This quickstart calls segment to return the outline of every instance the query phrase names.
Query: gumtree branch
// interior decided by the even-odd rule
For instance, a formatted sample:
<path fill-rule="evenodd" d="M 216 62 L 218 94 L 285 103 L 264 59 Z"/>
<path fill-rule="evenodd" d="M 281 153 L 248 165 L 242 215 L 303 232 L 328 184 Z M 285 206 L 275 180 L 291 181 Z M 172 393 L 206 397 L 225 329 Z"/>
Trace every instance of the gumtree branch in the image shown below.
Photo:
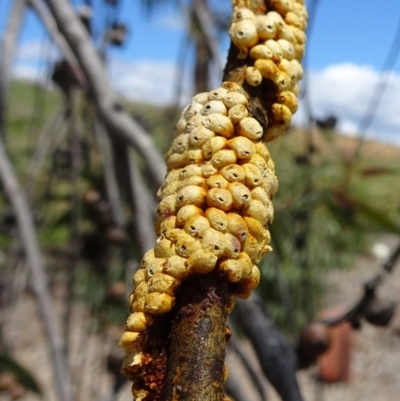
<path fill-rule="evenodd" d="M 135 120 L 134 120 L 122 106 L 110 84 L 98 52 L 92 43 L 88 34 L 71 5 L 67 0 L 46 0 L 60 31 L 65 38 L 84 71 L 92 98 L 109 132 L 117 135 L 137 149 L 141 154 L 145 160 L 151 174 L 157 185 L 161 186 L 164 178 L 166 169 L 164 161 L 160 153 L 155 147 L 151 139 Z"/>
<path fill-rule="evenodd" d="M 238 317 L 244 332 L 251 341 L 259 359 L 260 364 L 265 375 L 284 401 L 303 401 L 296 378 L 297 359 L 294 347 L 289 342 L 278 330 L 263 308 L 261 299 L 253 295 L 248 301 L 238 300 L 236 307 L 238 313 Z"/>
<path fill-rule="evenodd" d="M 14 0 L 12 5 L 8 22 L 3 37 L 0 61 L 0 131 L 4 137 L 6 134 L 7 102 L 7 96 L 10 79 L 10 71 L 14 53 L 16 48 L 16 44 L 26 5 L 26 0 Z"/>
<path fill-rule="evenodd" d="M 31 282 L 38 304 L 38 308 L 41 316 L 48 341 L 53 366 L 54 378 L 58 395 L 60 401 L 71 401 L 69 374 L 64 354 L 64 346 L 62 338 L 57 322 L 56 315 L 52 307 L 53 303 L 50 295 L 46 276 L 31 214 L 24 194 L 21 189 L 12 165 L 7 155 L 2 141 L 0 141 L 0 178 L 2 182 L 4 190 L 15 212 L 18 224 L 22 246 L 24 250 L 27 263 L 31 273 Z"/>

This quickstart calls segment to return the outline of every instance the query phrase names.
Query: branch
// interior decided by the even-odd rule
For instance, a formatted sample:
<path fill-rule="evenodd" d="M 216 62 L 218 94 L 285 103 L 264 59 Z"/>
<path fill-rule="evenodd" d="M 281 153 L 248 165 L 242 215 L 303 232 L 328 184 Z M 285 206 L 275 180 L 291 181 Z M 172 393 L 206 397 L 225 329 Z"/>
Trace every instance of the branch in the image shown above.
<path fill-rule="evenodd" d="M 55 43 L 68 62 L 73 68 L 75 74 L 80 83 L 82 88 L 86 88 L 86 81 L 84 76 L 79 66 L 79 62 L 71 50 L 68 44 L 65 39 L 60 33 L 55 22 L 53 17 L 47 8 L 43 4 L 42 0 L 28 0 L 31 6 L 36 12 L 46 28 Z"/>
<path fill-rule="evenodd" d="M 262 307 L 262 301 L 253 294 L 250 299 L 246 301 L 238 300 L 236 307 L 238 313 L 238 317 L 244 332 L 251 341 L 259 359 L 260 364 L 265 375 L 284 401 L 303 401 L 296 378 L 297 360 L 294 348 L 282 334 L 277 329 Z"/>
<path fill-rule="evenodd" d="M 117 179 L 114 164 L 111 145 L 105 129 L 101 121 L 97 118 L 94 123 L 94 129 L 97 139 L 99 150 L 103 164 L 106 186 L 108 200 L 110 204 L 113 216 L 113 219 L 118 226 L 123 227 L 126 223 Z"/>
<path fill-rule="evenodd" d="M 6 132 L 7 106 L 7 96 L 10 78 L 10 71 L 17 40 L 24 13 L 26 6 L 26 0 L 14 0 L 11 10 L 7 26 L 3 37 L 0 61 L 0 132 L 5 138 Z"/>
<path fill-rule="evenodd" d="M 153 142 L 149 136 L 122 106 L 110 84 L 99 55 L 92 43 L 89 36 L 69 2 L 65 0 L 46 0 L 60 31 L 67 41 L 69 45 L 79 62 L 86 76 L 89 89 L 93 100 L 109 132 L 114 133 L 133 146 L 139 151 L 145 160 L 151 174 L 157 185 L 162 185 L 166 170 L 164 161 L 158 150 L 154 146 Z"/>
<path fill-rule="evenodd" d="M 128 151 L 128 160 L 130 175 L 130 187 L 133 206 L 133 213 L 135 221 L 135 227 L 137 238 L 138 238 L 141 252 L 143 254 L 153 247 L 156 240 L 156 236 L 154 232 L 154 220 L 152 211 L 156 209 L 155 203 L 153 198 L 149 191 L 148 187 L 145 184 L 139 168 L 138 163 L 133 156 L 132 153 Z"/>
<path fill-rule="evenodd" d="M 329 326 L 334 326 L 339 324 L 344 321 L 348 321 L 352 326 L 356 328 L 360 326 L 360 320 L 362 320 L 375 298 L 376 291 L 388 274 L 392 272 L 395 266 L 396 262 L 400 257 L 400 242 L 388 258 L 382 265 L 379 270 L 372 279 L 365 283 L 364 288 L 364 292 L 360 299 L 356 302 L 354 306 L 352 307 L 342 315 L 335 318 L 322 320 L 322 322 Z"/>
<path fill-rule="evenodd" d="M 0 178 L 3 184 L 4 190 L 15 211 L 18 223 L 22 245 L 23 245 L 28 266 L 31 272 L 32 285 L 38 304 L 39 311 L 41 315 L 44 327 L 48 340 L 53 366 L 54 374 L 54 378 L 60 401 L 71 401 L 69 374 L 67 368 L 67 364 L 64 355 L 64 345 L 60 331 L 56 323 L 57 319 L 54 311 L 52 308 L 53 302 L 50 295 L 46 276 L 31 214 L 24 195 L 21 189 L 12 165 L 7 155 L 2 141 L 0 141 Z"/>
<path fill-rule="evenodd" d="M 227 283 L 221 284 L 221 280 L 217 273 L 204 276 L 190 278 L 181 287 L 177 299 L 177 314 L 174 318 L 169 336 L 168 357 L 164 390 L 160 401 L 168 401 L 174 399 L 181 401 L 200 401 L 223 400 L 223 382 L 224 362 L 226 342 L 226 319 L 227 315 L 226 306 L 231 301 Z"/>

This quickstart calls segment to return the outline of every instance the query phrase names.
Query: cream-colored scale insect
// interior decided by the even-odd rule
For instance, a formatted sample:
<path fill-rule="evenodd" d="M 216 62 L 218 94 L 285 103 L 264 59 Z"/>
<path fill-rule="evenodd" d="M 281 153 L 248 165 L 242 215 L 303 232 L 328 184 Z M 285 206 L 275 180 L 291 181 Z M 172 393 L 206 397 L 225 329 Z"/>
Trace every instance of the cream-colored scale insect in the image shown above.
<path fill-rule="evenodd" d="M 247 8 L 234 8 L 229 34 L 233 43 L 237 48 L 237 57 L 243 60 L 243 67 L 240 72 L 244 86 L 226 80 L 219 88 L 195 95 L 190 103 L 183 111 L 175 127 L 175 137 L 166 155 L 167 173 L 164 184 L 157 193 L 158 206 L 155 229 L 158 237 L 154 247 L 143 256 L 140 268 L 134 275 L 132 281 L 134 289 L 129 298 L 130 314 L 119 345 L 125 348 L 126 354 L 123 370 L 131 379 L 146 375 L 146 365 L 157 353 L 150 338 L 153 327 L 156 331 L 162 315 L 173 310 L 178 287 L 191 275 L 218 272 L 222 280 L 228 280 L 233 295 L 246 299 L 260 282 L 260 272 L 257 266 L 265 252 L 271 251 L 269 227 L 273 218 L 272 200 L 278 188 L 273 162 L 267 148 L 262 142 L 274 139 L 287 129 L 298 106 L 299 81 L 304 74 L 300 62 L 305 50 L 307 17 L 303 0 L 270 0 L 266 15 L 256 15 Z M 259 97 L 266 89 L 268 97 L 261 100 L 267 116 L 261 122 L 254 114 L 254 101 L 246 92 L 250 86 L 249 93 L 259 92 Z M 134 380 L 133 392 L 137 400 L 147 401 L 153 399 L 153 389 Z M 151 356 L 145 363 L 145 355 Z M 231 302 L 229 312 L 234 307 Z"/>

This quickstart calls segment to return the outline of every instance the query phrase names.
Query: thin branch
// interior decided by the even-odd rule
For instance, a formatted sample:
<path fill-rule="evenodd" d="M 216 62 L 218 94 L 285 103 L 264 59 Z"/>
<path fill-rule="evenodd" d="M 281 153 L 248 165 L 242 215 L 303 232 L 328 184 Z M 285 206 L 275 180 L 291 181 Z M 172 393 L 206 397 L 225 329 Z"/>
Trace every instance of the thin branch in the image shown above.
<path fill-rule="evenodd" d="M 113 216 L 113 219 L 118 226 L 123 227 L 125 224 L 125 218 L 123 210 L 121 197 L 115 170 L 111 145 L 105 129 L 101 121 L 97 118 L 94 123 L 94 129 L 104 169 L 107 197 L 110 204 Z"/>
<path fill-rule="evenodd" d="M 217 40 L 213 31 L 213 23 L 212 16 L 210 13 L 210 11 L 203 0 L 193 0 L 193 9 L 197 18 L 203 34 L 205 36 L 209 51 L 215 64 L 219 73 L 223 68 L 223 63 L 221 57 Z"/>
<path fill-rule="evenodd" d="M 28 0 L 31 6 L 39 16 L 47 30 L 60 51 L 64 56 L 68 62 L 73 68 L 77 79 L 79 80 L 81 87 L 86 88 L 85 78 L 79 66 L 79 62 L 71 50 L 68 44 L 63 36 L 59 31 L 57 26 L 52 16 L 47 7 L 43 4 L 42 0 Z"/>
<path fill-rule="evenodd" d="M 7 155 L 2 141 L 0 141 L 0 178 L 2 182 L 4 190 L 12 205 L 16 215 L 20 232 L 21 242 L 23 244 L 26 260 L 31 272 L 32 287 L 36 296 L 40 313 L 48 340 L 53 367 L 55 383 L 60 401 L 71 401 L 69 374 L 64 354 L 64 346 L 61 334 L 57 322 L 56 315 L 52 307 L 53 303 L 50 295 L 46 276 L 31 214 L 25 196 L 22 191 L 11 163 Z"/>
<path fill-rule="evenodd" d="M 10 72 L 19 32 L 26 6 L 26 0 L 14 0 L 11 10 L 7 26 L 3 37 L 0 61 L 0 132 L 5 138 L 6 134 L 7 104 L 7 97 L 10 78 Z"/>
<path fill-rule="evenodd" d="M 334 326 L 344 321 L 350 322 L 354 327 L 358 327 L 360 324 L 360 320 L 364 318 L 367 311 L 374 299 L 377 290 L 383 281 L 393 270 L 397 261 L 400 257 L 400 242 L 388 258 L 382 265 L 379 270 L 372 279 L 365 283 L 364 288 L 364 292 L 360 299 L 347 311 L 343 315 L 330 319 L 325 319 L 321 321 L 329 326 Z"/>
<path fill-rule="evenodd" d="M 263 308 L 261 299 L 253 294 L 248 301 L 238 300 L 236 304 L 236 309 L 238 313 L 238 317 L 244 332 L 251 341 L 259 359 L 260 364 L 265 375 L 284 401 L 303 401 L 296 377 L 297 359 L 294 347 L 289 342 L 278 330 Z"/>
<path fill-rule="evenodd" d="M 67 41 L 70 47 L 79 61 L 87 79 L 88 86 L 90 90 L 92 98 L 109 132 L 119 136 L 137 149 L 143 157 L 157 185 L 161 186 L 165 175 L 166 169 L 164 161 L 160 153 L 155 147 L 150 137 L 122 106 L 110 84 L 99 55 L 96 49 L 92 43 L 88 34 L 69 2 L 65 0 L 46 0 L 60 31 Z"/>
<path fill-rule="evenodd" d="M 139 242 L 141 253 L 143 254 L 153 247 L 156 240 L 156 236 L 154 232 L 154 220 L 152 211 L 157 209 L 153 198 L 149 192 L 148 188 L 145 184 L 138 165 L 131 152 L 129 152 L 128 159 L 130 175 L 131 193 L 134 209 L 135 228 Z"/>

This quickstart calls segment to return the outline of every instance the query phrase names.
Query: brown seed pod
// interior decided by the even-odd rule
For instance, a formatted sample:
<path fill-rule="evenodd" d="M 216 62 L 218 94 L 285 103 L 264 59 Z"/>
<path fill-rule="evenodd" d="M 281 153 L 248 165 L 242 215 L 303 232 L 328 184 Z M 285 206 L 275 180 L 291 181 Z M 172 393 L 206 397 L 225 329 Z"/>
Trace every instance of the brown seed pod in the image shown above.
<path fill-rule="evenodd" d="M 233 202 L 232 196 L 228 189 L 221 188 L 211 188 L 208 192 L 206 198 L 207 203 L 208 207 L 215 207 L 223 211 L 228 211 L 231 209 Z"/>
<path fill-rule="evenodd" d="M 148 313 L 153 314 L 160 314 L 168 312 L 172 309 L 174 302 L 174 297 L 164 293 L 152 292 L 146 296 L 145 303 L 145 309 Z"/>
<path fill-rule="evenodd" d="M 268 210 L 260 201 L 256 200 L 251 200 L 250 205 L 244 209 L 243 210 L 243 215 L 249 217 L 251 217 L 257 220 L 264 226 L 269 223 L 270 223 L 271 217 L 268 212 Z"/>
<path fill-rule="evenodd" d="M 223 88 L 224 87 L 220 87 L 218 88 L 213 90 L 208 93 L 210 102 L 212 100 L 222 100 L 223 98 L 226 94 L 228 92 L 227 89 Z"/>
<path fill-rule="evenodd" d="M 248 100 L 245 95 L 236 91 L 230 91 L 224 96 L 223 101 L 224 103 L 229 109 L 233 107 L 238 105 L 242 105 L 246 107 L 248 104 Z"/>
<path fill-rule="evenodd" d="M 227 165 L 234 164 L 237 162 L 237 158 L 235 152 L 232 150 L 227 149 L 223 149 L 214 153 L 211 159 L 211 163 L 213 164 L 215 168 L 220 169 Z"/>
<path fill-rule="evenodd" d="M 195 148 L 201 148 L 207 141 L 215 136 L 214 132 L 208 129 L 202 125 L 195 127 L 192 131 L 189 136 L 189 145 Z"/>
<path fill-rule="evenodd" d="M 275 103 L 271 106 L 272 115 L 272 119 L 274 123 L 282 126 L 287 127 L 290 125 L 291 121 L 292 113 L 288 107 L 283 104 Z"/>
<path fill-rule="evenodd" d="M 254 46 L 250 51 L 250 57 L 256 60 L 259 59 L 267 59 L 272 60 L 273 56 L 271 49 L 267 46 L 263 44 L 261 44 Z"/>
<path fill-rule="evenodd" d="M 198 207 L 203 207 L 205 204 L 205 199 L 207 191 L 202 187 L 194 185 L 188 185 L 180 190 L 176 196 L 177 200 L 176 206 L 180 208 L 186 205 L 194 205 Z"/>
<path fill-rule="evenodd" d="M 144 331 L 149 328 L 152 324 L 153 320 L 152 316 L 142 312 L 135 312 L 131 314 L 130 315 L 126 321 L 125 330 L 126 330 L 134 332 L 140 332 Z"/>
<path fill-rule="evenodd" d="M 157 219 L 161 221 L 172 215 L 175 215 L 177 207 L 177 199 L 176 194 L 174 194 L 166 197 L 159 202 L 157 209 Z"/>
<path fill-rule="evenodd" d="M 266 230 L 263 226 L 258 220 L 251 217 L 244 217 L 249 233 L 260 243 L 264 240 L 264 233 Z"/>
<path fill-rule="evenodd" d="M 238 159 L 243 160 L 250 159 L 254 154 L 256 149 L 254 143 L 249 139 L 245 137 L 236 137 L 227 142 L 227 146 L 234 151 Z"/>
<path fill-rule="evenodd" d="M 183 227 L 188 220 L 193 217 L 196 216 L 204 215 L 204 213 L 202 209 L 193 205 L 186 205 L 179 209 L 176 216 L 176 226 L 179 227 Z"/>
<path fill-rule="evenodd" d="M 217 174 L 210 177 L 206 180 L 206 183 L 209 188 L 227 188 L 229 184 L 229 182 L 221 175 Z"/>
<path fill-rule="evenodd" d="M 230 259 L 237 259 L 239 256 L 241 248 L 241 245 L 238 239 L 233 235 L 229 233 L 225 233 L 224 235 L 225 241 L 225 247 L 224 251 L 223 256 Z"/>
<path fill-rule="evenodd" d="M 297 98 L 292 92 L 288 91 L 284 91 L 284 92 L 279 93 L 277 97 L 277 102 L 286 106 L 291 112 L 293 114 L 297 111 L 298 107 L 298 103 Z"/>
<path fill-rule="evenodd" d="M 195 274 L 206 274 L 213 270 L 216 265 L 218 260 L 218 256 L 214 253 L 206 252 L 202 248 L 202 250 L 197 251 L 189 256 L 188 261 L 191 267 L 192 272 Z"/>
<path fill-rule="evenodd" d="M 207 218 L 203 216 L 197 216 L 192 218 L 187 221 L 184 227 L 185 232 L 195 238 L 199 238 L 203 235 L 204 231 L 210 228 L 210 224 Z"/>
<path fill-rule="evenodd" d="M 238 123 L 239 121 L 248 116 L 248 112 L 245 106 L 238 104 L 240 105 L 236 105 L 229 109 L 228 114 L 228 116 L 234 124 Z M 256 70 L 258 74 L 261 84 L 262 77 L 260 73 Z M 254 67 L 247 67 L 249 68 L 253 68 L 254 70 Z M 246 69 L 246 73 L 247 75 L 247 71 Z M 246 74 L 246 78 L 247 80 L 247 76 Z M 254 85 L 252 86 L 256 86 L 258 85 Z"/>
<path fill-rule="evenodd" d="M 203 157 L 206 159 L 211 159 L 214 153 L 215 153 L 220 150 L 225 148 L 227 143 L 227 139 L 223 137 L 219 136 L 217 136 L 207 141 L 202 147 Z"/>
<path fill-rule="evenodd" d="M 252 66 L 250 66 L 246 68 L 245 77 L 246 81 L 249 85 L 254 87 L 259 86 L 262 82 L 262 77 L 263 79 L 261 72 L 256 68 Z M 247 115 L 238 120 L 240 121 L 242 118 L 247 117 Z M 234 121 L 235 123 L 238 121 Z M 230 117 L 230 112 L 229 115 Z"/>
<path fill-rule="evenodd" d="M 188 234 L 182 230 L 182 234 L 181 236 L 176 243 L 175 248 L 177 254 L 182 257 L 187 258 L 193 253 L 198 250 L 201 249 L 201 243 Z"/>
<path fill-rule="evenodd" d="M 203 116 L 208 116 L 212 114 L 220 114 L 226 116 L 228 111 L 224 103 L 220 100 L 211 100 L 204 105 L 200 112 Z"/>
<path fill-rule="evenodd" d="M 251 140 L 256 140 L 260 139 L 263 135 L 263 131 L 262 127 L 259 122 L 255 119 L 250 117 L 246 117 L 239 122 L 238 127 L 238 131 L 239 135 L 240 135 L 247 138 Z"/>
<path fill-rule="evenodd" d="M 201 167 L 202 169 L 202 173 L 205 178 L 209 178 L 211 176 L 215 174 L 217 174 L 218 170 L 210 163 L 212 162 L 205 162 L 207 163 L 203 163 Z"/>
<path fill-rule="evenodd" d="M 148 293 L 156 292 L 165 293 L 172 296 L 174 295 L 174 291 L 179 282 L 176 278 L 164 273 L 158 273 L 149 279 L 148 284 Z"/>
<path fill-rule="evenodd" d="M 170 257 L 166 259 L 164 263 L 162 272 L 180 280 L 186 277 L 190 272 L 191 267 L 187 259 L 176 255 Z"/>
<path fill-rule="evenodd" d="M 174 244 L 169 240 L 163 236 L 160 236 L 156 241 L 156 245 L 154 250 L 156 258 L 166 258 L 175 254 L 175 251 Z"/>
<path fill-rule="evenodd" d="M 227 138 L 231 138 L 234 134 L 234 126 L 232 122 L 228 117 L 221 114 L 212 114 L 203 118 L 203 125 L 208 129 L 209 129 L 215 133 Z"/>
<path fill-rule="evenodd" d="M 233 201 L 233 207 L 238 210 L 249 206 L 251 201 L 252 200 L 250 190 L 243 184 L 238 182 L 234 182 L 230 184 L 228 188 L 231 193 Z"/>
<path fill-rule="evenodd" d="M 228 223 L 227 214 L 222 211 L 222 210 L 212 207 L 211 207 L 206 210 L 205 215 L 209 222 L 211 227 L 221 232 L 225 232 L 226 231 L 228 227 Z"/>
<path fill-rule="evenodd" d="M 245 173 L 244 169 L 240 166 L 236 164 L 231 164 L 233 165 L 228 165 L 222 168 L 220 172 L 221 174 L 227 181 L 232 182 L 243 182 L 245 178 Z"/>
<path fill-rule="evenodd" d="M 225 239 L 224 234 L 212 228 L 210 228 L 204 232 L 203 239 L 202 237 L 201 243 L 202 249 L 206 252 L 216 255 L 217 257 L 221 257 L 225 250 Z"/>
<path fill-rule="evenodd" d="M 132 281 L 133 287 L 135 288 L 142 282 L 146 280 L 146 270 L 142 268 L 141 268 L 137 270 L 133 276 Z"/>
<path fill-rule="evenodd" d="M 276 27 L 274 18 L 272 17 L 268 14 L 264 15 L 257 15 L 255 18 L 255 23 L 259 39 L 264 40 L 270 39 L 274 39 L 277 33 L 277 27 Z"/>
<path fill-rule="evenodd" d="M 241 280 L 242 276 L 242 271 L 240 263 L 239 264 L 237 260 L 227 259 L 222 262 L 219 266 L 220 270 L 224 272 L 230 282 L 237 282 Z"/>
<path fill-rule="evenodd" d="M 262 176 L 260 171 L 255 165 L 250 163 L 247 163 L 241 166 L 244 169 L 245 173 L 245 183 L 247 187 L 253 188 L 253 187 L 261 185 Z"/>
<path fill-rule="evenodd" d="M 232 24 L 229 31 L 229 35 L 232 41 L 239 50 L 238 58 L 241 59 L 247 56 L 248 49 L 257 44 L 258 40 L 257 30 L 253 20 L 248 19 L 235 22 Z"/>
<path fill-rule="evenodd" d="M 229 213 L 228 212 L 227 217 L 228 222 L 227 227 L 228 232 L 236 237 L 242 243 L 246 241 L 248 236 L 248 231 L 247 226 L 244 220 L 239 214 L 233 213 Z"/>

